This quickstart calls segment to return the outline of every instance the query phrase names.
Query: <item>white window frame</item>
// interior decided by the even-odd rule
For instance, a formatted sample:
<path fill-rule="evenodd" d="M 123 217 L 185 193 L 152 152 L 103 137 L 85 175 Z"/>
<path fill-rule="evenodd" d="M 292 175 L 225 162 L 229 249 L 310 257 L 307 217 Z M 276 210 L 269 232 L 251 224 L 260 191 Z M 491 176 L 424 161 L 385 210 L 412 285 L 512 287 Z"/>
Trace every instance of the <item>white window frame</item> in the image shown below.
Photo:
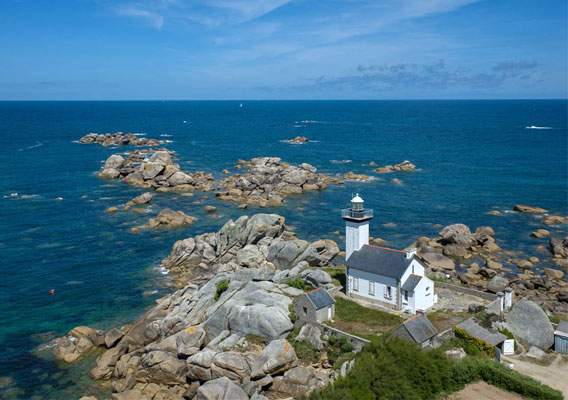
<path fill-rule="evenodd" d="M 390 300 L 392 299 L 392 287 L 387 285 L 385 288 L 384 298 Z"/>
<path fill-rule="evenodd" d="M 353 291 L 354 291 L 358 292 L 359 290 L 359 278 L 355 277 L 353 277 Z"/>
<path fill-rule="evenodd" d="M 369 294 L 371 296 L 375 296 L 375 282 L 373 281 L 369 281 L 368 295 Z"/>

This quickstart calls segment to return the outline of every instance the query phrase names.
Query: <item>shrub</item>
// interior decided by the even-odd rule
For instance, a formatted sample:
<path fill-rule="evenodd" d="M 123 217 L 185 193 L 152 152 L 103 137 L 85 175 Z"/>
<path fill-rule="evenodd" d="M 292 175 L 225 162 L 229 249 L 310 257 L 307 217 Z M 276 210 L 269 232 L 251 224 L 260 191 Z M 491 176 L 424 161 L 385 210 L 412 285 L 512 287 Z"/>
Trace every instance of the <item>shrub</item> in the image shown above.
<path fill-rule="evenodd" d="M 292 302 L 288 307 L 289 313 L 289 317 L 292 323 L 295 323 L 297 319 L 295 312 L 294 304 Z"/>
<path fill-rule="evenodd" d="M 314 288 L 301 278 L 297 277 L 297 278 L 284 282 L 286 284 L 297 289 L 298 289 L 306 291 L 314 290 L 312 289 Z"/>
<path fill-rule="evenodd" d="M 467 354 L 473 355 L 477 355 L 483 353 L 490 357 L 494 357 L 494 347 L 486 342 L 482 340 L 472 336 L 465 330 L 460 328 L 454 327 L 454 332 L 458 338 L 462 341 L 462 345 Z"/>
<path fill-rule="evenodd" d="M 228 289 L 228 286 L 229 284 L 227 280 L 221 280 L 221 281 L 217 283 L 215 296 L 214 297 L 215 301 L 219 300 L 220 296 Z"/>
<path fill-rule="evenodd" d="M 319 361 L 320 357 L 320 353 L 316 347 L 308 340 L 303 340 L 298 342 L 294 340 L 293 345 L 294 349 L 298 358 L 304 362 L 309 363 L 315 363 Z"/>

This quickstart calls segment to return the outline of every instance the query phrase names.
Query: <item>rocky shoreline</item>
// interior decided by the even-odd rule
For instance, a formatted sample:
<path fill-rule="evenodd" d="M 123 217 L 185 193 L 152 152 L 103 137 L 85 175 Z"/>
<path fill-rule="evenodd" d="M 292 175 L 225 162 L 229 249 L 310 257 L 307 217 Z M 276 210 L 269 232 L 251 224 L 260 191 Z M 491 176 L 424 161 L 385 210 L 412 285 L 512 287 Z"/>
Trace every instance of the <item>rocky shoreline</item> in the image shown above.
<path fill-rule="evenodd" d="M 251 217 L 244 216 L 235 221 L 229 220 L 219 231 L 178 241 L 163 264 L 175 277 L 179 290 L 158 300 L 157 305 L 131 325 L 104 332 L 86 327 L 76 327 L 65 336 L 54 341 L 53 358 L 70 363 L 98 347 L 106 350 L 97 360 L 89 375 L 96 380 L 112 379 L 113 399 L 193 399 L 211 399 L 222 398 L 263 400 L 268 398 L 299 397 L 325 386 L 337 378 L 339 373 L 326 364 L 302 364 L 291 345 L 286 339 L 294 327 L 291 317 L 290 304 L 304 291 L 279 283 L 289 276 L 304 272 L 302 276 L 313 275 L 308 281 L 315 287 L 329 285 L 331 280 L 327 274 L 317 268 L 328 264 L 340 251 L 332 240 L 323 240 L 310 243 L 287 236 L 283 217 L 273 214 L 257 214 Z M 255 338 L 264 338 L 265 344 L 255 342 Z"/>
<path fill-rule="evenodd" d="M 517 258 L 514 252 L 501 249 L 495 241 L 493 228 L 486 226 L 478 227 L 473 234 L 468 226 L 459 223 L 444 227 L 439 233 L 438 238 L 421 237 L 413 244 L 417 249 L 417 254 L 430 266 L 426 274 L 435 279 L 446 280 L 475 289 L 495 293 L 502 291 L 507 287 L 511 287 L 517 296 L 533 300 L 547 311 L 549 315 L 568 317 L 568 283 L 563 280 L 565 272 L 545 267 L 541 275 L 533 272 L 540 261 L 536 256 L 525 259 Z M 563 240 L 551 238 L 549 242 L 549 249 L 552 256 L 552 261 L 561 266 L 568 262 L 568 237 Z M 456 263 L 466 271 L 456 272 Z M 521 272 L 513 273 L 512 265 Z"/>

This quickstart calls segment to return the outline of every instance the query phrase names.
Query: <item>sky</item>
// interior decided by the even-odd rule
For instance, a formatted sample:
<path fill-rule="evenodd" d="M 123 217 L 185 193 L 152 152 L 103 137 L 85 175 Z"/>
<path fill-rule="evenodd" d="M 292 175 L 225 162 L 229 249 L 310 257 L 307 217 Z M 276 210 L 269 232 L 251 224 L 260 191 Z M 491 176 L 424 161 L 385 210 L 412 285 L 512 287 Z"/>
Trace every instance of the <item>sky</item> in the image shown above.
<path fill-rule="evenodd" d="M 0 0 L 0 100 L 91 100 L 338 99 L 479 99 L 568 98 L 567 0 L 100 0 Z"/>

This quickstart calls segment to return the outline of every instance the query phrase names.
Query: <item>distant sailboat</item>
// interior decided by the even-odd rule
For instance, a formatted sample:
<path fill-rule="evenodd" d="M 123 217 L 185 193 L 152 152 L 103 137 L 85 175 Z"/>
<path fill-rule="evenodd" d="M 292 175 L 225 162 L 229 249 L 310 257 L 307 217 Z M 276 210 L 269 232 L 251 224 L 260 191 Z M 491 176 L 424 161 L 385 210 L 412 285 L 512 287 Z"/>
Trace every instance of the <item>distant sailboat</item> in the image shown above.
<path fill-rule="evenodd" d="M 239 107 L 241 107 L 242 109 L 243 105 L 241 102 Z"/>

